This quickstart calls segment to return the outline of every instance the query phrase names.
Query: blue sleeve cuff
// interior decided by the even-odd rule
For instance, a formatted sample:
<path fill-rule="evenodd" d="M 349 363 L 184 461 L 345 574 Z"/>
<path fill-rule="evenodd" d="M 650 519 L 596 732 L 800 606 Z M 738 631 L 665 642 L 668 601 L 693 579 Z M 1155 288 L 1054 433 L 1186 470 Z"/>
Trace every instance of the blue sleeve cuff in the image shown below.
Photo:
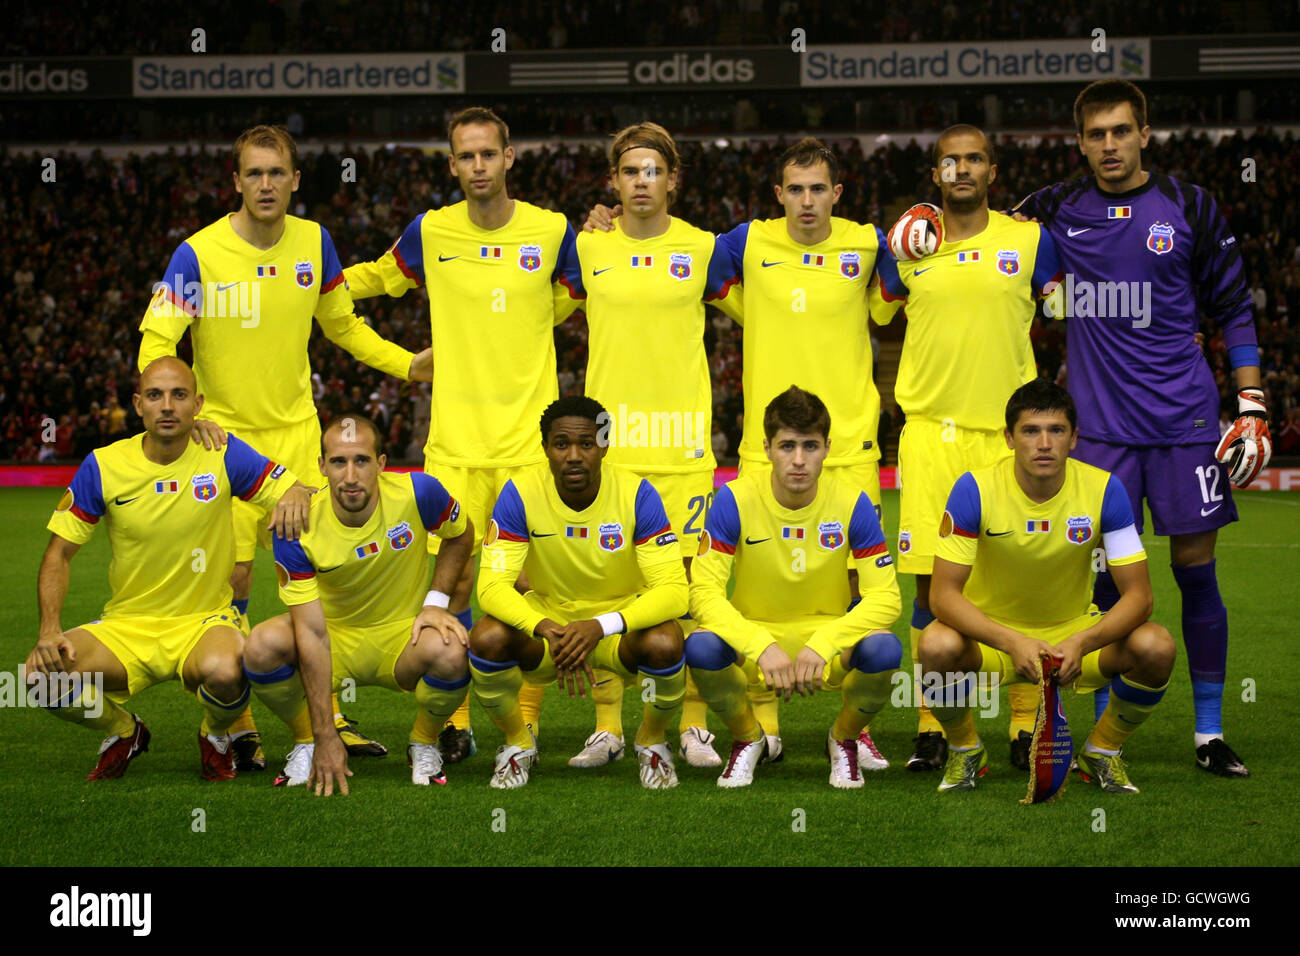
<path fill-rule="evenodd" d="M 1230 365 L 1234 370 L 1241 367 L 1260 366 L 1259 351 L 1257 345 L 1240 345 L 1229 348 L 1228 355 Z"/>

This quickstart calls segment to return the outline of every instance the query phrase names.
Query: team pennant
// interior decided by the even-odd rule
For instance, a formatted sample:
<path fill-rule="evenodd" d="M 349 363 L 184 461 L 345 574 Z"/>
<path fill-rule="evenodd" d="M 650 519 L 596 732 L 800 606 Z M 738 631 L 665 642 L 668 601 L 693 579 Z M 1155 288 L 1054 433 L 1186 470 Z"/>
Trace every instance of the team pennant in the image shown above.
<path fill-rule="evenodd" d="M 1059 662 L 1051 658 L 1041 658 L 1042 676 L 1040 683 L 1040 703 L 1032 742 L 1030 748 L 1030 775 L 1026 797 L 1020 801 L 1023 805 L 1055 801 L 1064 789 L 1073 758 L 1073 742 L 1062 705 L 1058 678 Z"/>

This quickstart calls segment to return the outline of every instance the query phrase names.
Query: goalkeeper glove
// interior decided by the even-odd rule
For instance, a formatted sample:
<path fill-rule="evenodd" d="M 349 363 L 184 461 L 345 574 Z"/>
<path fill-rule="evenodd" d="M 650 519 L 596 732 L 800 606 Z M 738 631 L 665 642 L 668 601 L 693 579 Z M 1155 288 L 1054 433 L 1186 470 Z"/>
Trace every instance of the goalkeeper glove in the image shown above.
<path fill-rule="evenodd" d="M 1238 416 L 1221 440 L 1215 452 L 1216 459 L 1224 465 L 1233 484 L 1240 488 L 1247 487 L 1270 462 L 1272 448 L 1263 390 L 1254 386 L 1240 389 L 1238 396 Z"/>
<path fill-rule="evenodd" d="M 932 204 L 920 203 L 908 209 L 890 229 L 887 238 L 889 249 L 897 260 L 918 260 L 934 253 L 942 242 L 942 231 L 941 210 Z"/>

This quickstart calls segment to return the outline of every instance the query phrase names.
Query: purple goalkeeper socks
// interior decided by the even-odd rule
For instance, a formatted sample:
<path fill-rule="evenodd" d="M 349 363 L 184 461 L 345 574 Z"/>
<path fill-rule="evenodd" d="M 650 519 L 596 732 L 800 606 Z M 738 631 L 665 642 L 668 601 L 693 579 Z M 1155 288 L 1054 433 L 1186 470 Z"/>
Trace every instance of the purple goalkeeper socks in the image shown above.
<path fill-rule="evenodd" d="M 1193 698 L 1197 733 L 1221 733 L 1222 688 L 1225 680 L 1228 637 L 1227 611 L 1221 600 L 1215 569 L 1215 561 L 1206 564 L 1188 567 L 1173 566 L 1173 574 L 1182 594 L 1182 625 L 1189 670 L 1193 686 Z"/>

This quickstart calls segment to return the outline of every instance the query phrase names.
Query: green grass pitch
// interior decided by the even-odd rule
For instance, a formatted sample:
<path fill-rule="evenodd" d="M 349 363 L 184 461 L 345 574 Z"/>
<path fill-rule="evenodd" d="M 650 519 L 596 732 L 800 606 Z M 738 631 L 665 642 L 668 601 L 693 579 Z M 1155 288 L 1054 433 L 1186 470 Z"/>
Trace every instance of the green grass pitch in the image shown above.
<path fill-rule="evenodd" d="M 828 787 L 823 742 L 837 705 L 831 694 L 794 701 L 783 710 L 784 763 L 760 769 L 751 789 L 719 791 L 712 772 L 679 765 L 681 785 L 672 792 L 644 792 L 632 757 L 600 770 L 574 770 L 565 764 L 591 730 L 591 705 L 548 690 L 542 725 L 542 763 L 526 789 L 502 793 L 486 786 L 499 734 L 474 704 L 480 754 L 450 769 L 447 787 L 411 786 L 402 752 L 414 709 L 409 697 L 365 687 L 345 709 L 391 749 L 387 759 L 355 759 L 352 795 L 325 800 L 270 786 L 290 742 L 286 729 L 255 704 L 272 768 L 224 785 L 198 780 L 196 736 L 200 707 L 174 683 L 151 688 L 131 703 L 154 732 L 151 748 L 119 782 L 87 783 L 99 739 L 35 709 L 0 709 L 0 864 L 70 865 L 754 865 L 1008 865 L 1197 866 L 1292 864 L 1300 828 L 1293 810 L 1300 774 L 1295 754 L 1300 653 L 1295 639 L 1300 541 L 1300 493 L 1239 493 L 1242 521 L 1222 534 L 1217 568 L 1233 631 L 1224 715 L 1228 735 L 1254 774 L 1249 780 L 1214 778 L 1193 767 L 1191 690 L 1181 653 L 1167 698 L 1126 749 L 1140 795 L 1117 798 L 1074 780 L 1054 805 L 1021 807 L 1027 781 L 1007 764 L 1007 710 L 980 723 L 990 750 L 990 771 L 973 793 L 938 795 L 935 777 L 902 770 L 916 726 L 913 711 L 888 707 L 873 724 L 875 739 L 894 767 L 868 776 L 864 790 L 841 792 Z M 13 674 L 37 637 L 35 579 L 57 490 L 0 489 L 0 520 L 10 544 L 0 572 L 0 669 Z M 97 616 L 106 597 L 107 539 L 101 534 L 77 555 L 63 623 L 69 627 Z M 1168 542 L 1147 535 L 1158 619 L 1180 639 L 1179 597 L 1168 568 Z M 253 620 L 281 612 L 268 555 L 258 556 Z M 1091 726 L 1092 699 L 1066 692 L 1066 710 L 1078 744 Z M 892 541 L 898 496 L 885 492 L 886 534 Z M 638 698 L 629 692 L 624 705 L 627 731 L 636 727 Z M 904 606 L 910 610 L 911 579 L 903 577 Z M 1253 701 L 1243 700 L 1243 682 L 1253 682 Z M 906 643 L 907 617 L 895 631 Z"/>

